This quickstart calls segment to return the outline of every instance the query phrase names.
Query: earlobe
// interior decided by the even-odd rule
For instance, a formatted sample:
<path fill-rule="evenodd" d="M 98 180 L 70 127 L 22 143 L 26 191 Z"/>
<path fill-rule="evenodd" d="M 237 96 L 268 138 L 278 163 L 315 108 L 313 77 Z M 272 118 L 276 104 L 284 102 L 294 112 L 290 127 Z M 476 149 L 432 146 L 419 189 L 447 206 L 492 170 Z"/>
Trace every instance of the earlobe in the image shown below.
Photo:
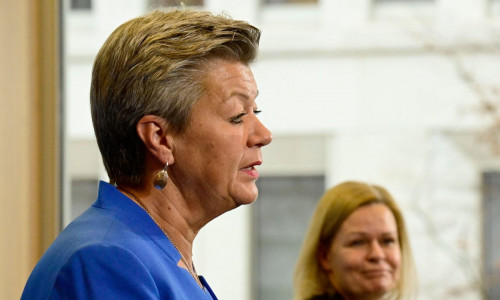
<path fill-rule="evenodd" d="M 137 133 L 139 137 L 143 142 L 148 152 L 154 156 L 163 164 L 169 161 L 169 157 L 171 156 L 171 145 L 169 137 L 167 131 L 167 125 L 164 119 L 154 115 L 146 115 L 140 119 L 136 126 Z"/>

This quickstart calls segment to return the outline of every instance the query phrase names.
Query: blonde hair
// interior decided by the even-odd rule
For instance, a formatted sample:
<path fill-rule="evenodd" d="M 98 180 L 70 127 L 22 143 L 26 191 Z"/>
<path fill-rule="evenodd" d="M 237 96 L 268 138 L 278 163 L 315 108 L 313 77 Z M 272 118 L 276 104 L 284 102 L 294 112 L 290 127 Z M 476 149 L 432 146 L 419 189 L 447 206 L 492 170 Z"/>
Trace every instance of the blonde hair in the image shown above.
<path fill-rule="evenodd" d="M 334 295 L 338 293 L 331 284 L 320 264 L 317 257 L 319 247 L 330 245 L 342 224 L 356 209 L 362 206 L 374 203 L 380 203 L 386 205 L 392 212 L 396 221 L 402 260 L 400 278 L 396 289 L 387 295 L 386 299 L 398 300 L 413 296 L 416 285 L 415 270 L 409 241 L 402 213 L 391 195 L 382 187 L 354 181 L 348 181 L 335 186 L 324 193 L 319 202 L 311 219 L 298 259 L 294 276 L 294 300 L 308 300 L 314 296 L 327 294 Z"/>
<path fill-rule="evenodd" d="M 171 11 L 156 11 L 141 17 L 133 19 L 119 26 L 108 38 L 96 56 L 93 68 L 90 99 L 93 125 L 102 158 L 111 183 L 117 182 L 135 185 L 139 184 L 144 171 L 145 147 L 136 133 L 136 124 L 144 115 L 156 115 L 165 119 L 169 130 L 178 134 L 183 132 L 190 121 L 190 113 L 194 103 L 206 92 L 203 79 L 211 66 L 210 62 L 220 59 L 240 62 L 248 65 L 256 59 L 261 30 L 243 21 L 233 20 L 227 16 L 186 9 L 176 9 Z"/>

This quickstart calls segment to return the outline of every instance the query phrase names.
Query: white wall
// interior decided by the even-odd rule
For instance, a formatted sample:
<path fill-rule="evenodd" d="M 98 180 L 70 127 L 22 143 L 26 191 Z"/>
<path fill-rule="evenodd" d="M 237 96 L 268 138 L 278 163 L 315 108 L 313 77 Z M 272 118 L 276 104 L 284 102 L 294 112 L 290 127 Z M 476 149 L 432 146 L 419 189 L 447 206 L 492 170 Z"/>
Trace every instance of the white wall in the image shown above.
<path fill-rule="evenodd" d="M 274 161 L 262 166 L 262 174 L 287 174 L 286 164 L 307 165 L 307 161 L 321 153 L 328 186 L 347 179 L 364 180 L 385 185 L 400 202 L 407 219 L 421 282 L 420 300 L 445 299 L 481 300 L 478 282 L 481 248 L 480 229 L 480 176 L 486 165 L 495 169 L 499 160 L 483 151 L 487 146 L 476 141 L 476 135 L 486 124 L 487 119 L 477 111 L 479 104 L 477 96 L 458 75 L 456 57 L 424 48 L 425 44 L 438 45 L 437 49 L 463 49 L 468 45 L 474 45 L 458 56 L 461 63 L 484 84 L 498 84 L 495 79 L 500 78 L 500 62 L 498 51 L 487 51 L 483 46 L 492 42 L 491 30 L 500 25 L 500 19 L 491 18 L 485 1 L 460 0 L 460 5 L 450 0 L 420 3 L 398 3 L 375 7 L 367 0 L 322 0 L 319 6 L 262 7 L 255 1 L 206 0 L 207 8 L 216 12 L 224 11 L 236 18 L 250 20 L 263 29 L 260 60 L 253 68 L 260 92 L 258 101 L 263 111 L 262 120 L 273 131 L 276 142 L 282 137 L 320 136 L 327 146 L 320 151 L 300 152 L 293 162 L 278 154 L 285 148 L 269 146 L 265 151 Z M 68 142 L 85 140 L 93 144 L 93 134 L 88 107 L 88 91 L 90 79 L 90 65 L 97 50 L 113 27 L 125 20 L 143 13 L 145 8 L 141 1 L 95 1 L 97 10 L 89 14 L 68 15 L 66 31 L 67 55 L 66 66 Z M 195 243 L 195 262 L 199 271 L 205 275 L 221 299 L 250 299 L 249 208 L 240 208 L 216 219 L 203 230 Z M 79 171 L 73 169 L 67 173 L 77 176 Z M 102 168 L 95 173 L 102 174 Z"/>

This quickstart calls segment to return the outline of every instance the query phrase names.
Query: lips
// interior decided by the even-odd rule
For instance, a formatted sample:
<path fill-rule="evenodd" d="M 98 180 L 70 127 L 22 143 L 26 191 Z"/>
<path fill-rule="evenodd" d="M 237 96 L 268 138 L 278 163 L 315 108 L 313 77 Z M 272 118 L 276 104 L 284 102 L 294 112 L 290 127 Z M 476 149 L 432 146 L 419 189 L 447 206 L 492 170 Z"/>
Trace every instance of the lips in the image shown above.
<path fill-rule="evenodd" d="M 261 165 L 263 163 L 260 161 L 256 161 L 245 167 L 240 170 L 254 178 L 258 178 L 259 177 L 259 173 L 258 172 L 255 168 L 255 166 Z"/>
<path fill-rule="evenodd" d="M 252 163 L 243 168 L 244 169 L 251 169 L 255 167 L 253 166 L 257 166 L 262 164 L 262 161 L 256 161 Z"/>
<path fill-rule="evenodd" d="M 390 274 L 391 273 L 390 270 L 384 269 L 374 269 L 372 270 L 367 270 L 363 271 L 363 275 L 367 277 L 377 277 L 386 276 Z"/>

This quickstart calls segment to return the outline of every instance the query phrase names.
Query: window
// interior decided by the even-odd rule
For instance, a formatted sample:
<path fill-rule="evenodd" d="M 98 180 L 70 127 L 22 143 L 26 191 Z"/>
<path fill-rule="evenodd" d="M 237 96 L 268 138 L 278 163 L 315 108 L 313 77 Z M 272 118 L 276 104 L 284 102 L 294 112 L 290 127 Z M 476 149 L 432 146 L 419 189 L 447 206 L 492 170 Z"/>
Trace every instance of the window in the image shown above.
<path fill-rule="evenodd" d="M 496 16 L 500 16 L 500 0 L 490 0 L 490 7 L 491 15 Z"/>
<path fill-rule="evenodd" d="M 303 29 L 304 25 L 309 24 L 315 24 L 311 26 L 316 26 L 320 19 L 319 0 L 261 0 L 262 5 L 260 13 L 261 15 L 261 22 L 264 24 L 285 24 L 293 26 L 297 26 Z"/>
<path fill-rule="evenodd" d="M 290 4 L 307 3 L 318 3 L 318 0 L 264 0 L 264 4 Z"/>
<path fill-rule="evenodd" d="M 488 172 L 483 175 L 483 248 L 483 264 L 484 268 L 483 273 L 483 280 L 484 294 L 487 295 L 486 299 L 500 299 L 500 220 L 498 217 L 500 214 L 500 172 Z"/>
<path fill-rule="evenodd" d="M 98 184 L 98 180 L 86 179 L 72 179 L 71 182 L 71 200 L 72 198 L 71 206 L 71 210 L 70 215 L 72 220 L 85 211 L 89 207 L 90 207 L 97 198 Z"/>
<path fill-rule="evenodd" d="M 374 0 L 374 3 L 378 3 L 391 2 L 432 2 L 435 0 Z"/>
<path fill-rule="evenodd" d="M 400 20 L 423 19 L 427 19 L 431 18 L 435 15 L 435 11 L 436 0 L 373 0 L 372 10 L 371 14 L 374 19 L 389 19 Z"/>
<path fill-rule="evenodd" d="M 203 0 L 150 0 L 150 4 L 153 6 L 177 6 L 181 5 L 190 6 L 203 6 L 204 2 Z"/>
<path fill-rule="evenodd" d="M 71 0 L 70 5 L 71 10 L 91 10 L 92 6 L 92 1 L 90 0 Z"/>
<path fill-rule="evenodd" d="M 252 207 L 253 237 L 253 299 L 264 300 L 293 299 L 293 273 L 304 236 L 311 216 L 319 199 L 324 192 L 324 176 L 316 175 L 314 176 L 277 176 L 261 178 L 257 183 L 259 191 L 259 197 Z"/>

